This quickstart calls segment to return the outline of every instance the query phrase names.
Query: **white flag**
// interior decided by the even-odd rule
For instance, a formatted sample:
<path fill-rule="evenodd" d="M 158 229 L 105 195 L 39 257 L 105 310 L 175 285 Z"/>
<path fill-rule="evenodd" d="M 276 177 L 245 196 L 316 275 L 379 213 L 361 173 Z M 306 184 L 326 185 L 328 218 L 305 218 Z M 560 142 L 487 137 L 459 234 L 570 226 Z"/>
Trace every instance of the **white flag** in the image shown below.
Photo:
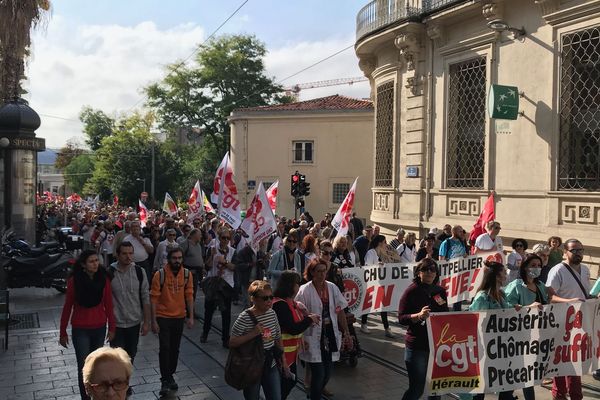
<path fill-rule="evenodd" d="M 358 178 L 356 178 L 344 200 L 340 206 L 337 212 L 332 221 L 332 227 L 338 231 L 336 237 L 340 236 L 344 236 L 347 234 L 349 221 L 351 216 L 354 202 L 356 186 Z"/>
<path fill-rule="evenodd" d="M 138 200 L 139 204 L 138 205 L 138 209 L 141 225 L 142 228 L 146 226 L 147 222 L 148 215 L 148 211 L 146 207 L 142 202 L 141 200 Z"/>
<path fill-rule="evenodd" d="M 233 177 L 233 172 L 229 158 L 229 152 L 227 152 L 222 161 L 217 171 L 213 186 L 213 193 L 211 197 L 218 193 L 217 199 L 218 211 L 218 216 L 224 221 L 230 225 L 233 229 L 237 229 L 241 223 L 241 209 L 236 186 Z"/>
<path fill-rule="evenodd" d="M 193 222 L 194 219 L 204 215 L 203 198 L 203 193 L 200 186 L 199 180 L 197 180 L 193 188 L 188 201 L 188 205 L 187 222 L 189 223 Z"/>
<path fill-rule="evenodd" d="M 167 213 L 167 214 L 171 216 L 175 216 L 177 213 L 177 206 L 175 202 L 172 198 L 168 193 L 169 192 L 165 192 L 165 198 L 163 204 L 163 211 Z"/>
<path fill-rule="evenodd" d="M 267 198 L 273 213 L 276 213 L 277 200 L 278 188 L 279 180 L 277 180 L 268 188 L 266 192 L 266 196 Z"/>
<path fill-rule="evenodd" d="M 266 238 L 276 230 L 276 221 L 272 210 L 269 204 L 264 187 L 263 188 L 262 181 L 258 186 L 254 197 L 249 207 L 246 212 L 246 216 L 240 227 L 249 235 L 248 241 L 254 249 L 257 249 L 260 241 Z"/>

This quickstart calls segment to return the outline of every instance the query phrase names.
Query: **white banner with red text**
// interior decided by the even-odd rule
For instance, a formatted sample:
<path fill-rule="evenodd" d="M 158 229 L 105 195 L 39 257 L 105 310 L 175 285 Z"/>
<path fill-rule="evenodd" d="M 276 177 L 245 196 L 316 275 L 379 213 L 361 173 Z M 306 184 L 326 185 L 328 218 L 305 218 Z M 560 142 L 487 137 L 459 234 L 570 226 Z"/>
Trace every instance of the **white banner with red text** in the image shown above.
<path fill-rule="evenodd" d="M 427 323 L 430 350 L 427 376 L 426 391 L 431 395 L 441 395 L 447 393 L 488 393 L 514 390 L 541 384 L 544 378 L 559 376 L 580 376 L 591 373 L 598 368 L 600 353 L 600 300 L 595 299 L 584 302 L 545 305 L 542 310 L 522 308 L 518 313 L 514 308 L 476 312 L 444 313 L 432 313 Z"/>
<path fill-rule="evenodd" d="M 350 311 L 356 316 L 383 311 L 398 311 L 399 302 L 403 292 L 412 282 L 414 278 L 413 270 L 417 263 L 404 264 L 396 263 L 387 263 L 379 265 L 341 269 L 345 288 L 345 295 L 349 304 Z M 474 297 L 483 277 L 481 270 L 486 260 L 491 259 L 502 262 L 502 254 L 494 251 L 452 259 L 444 262 L 437 262 L 440 273 L 439 285 L 446 289 L 448 296 L 448 303 L 451 304 L 457 301 L 469 300 Z"/>

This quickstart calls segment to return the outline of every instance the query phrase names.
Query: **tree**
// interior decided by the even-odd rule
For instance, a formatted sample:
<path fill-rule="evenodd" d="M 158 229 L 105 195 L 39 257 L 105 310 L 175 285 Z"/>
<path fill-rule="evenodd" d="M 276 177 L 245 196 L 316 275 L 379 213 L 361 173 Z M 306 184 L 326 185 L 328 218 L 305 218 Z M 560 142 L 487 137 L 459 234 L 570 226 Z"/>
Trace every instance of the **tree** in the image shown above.
<path fill-rule="evenodd" d="M 181 127 L 201 128 L 208 139 L 205 144 L 215 149 L 215 158 L 209 161 L 214 169 L 228 148 L 230 131 L 227 118 L 234 109 L 272 104 L 290 101 L 288 97 L 280 95 L 282 87 L 276 84 L 273 79 L 265 76 L 264 58 L 266 51 L 264 44 L 253 36 L 240 35 L 218 37 L 212 40 L 198 51 L 195 61 L 197 65 L 189 67 L 180 62 L 167 67 L 167 75 L 161 82 L 152 84 L 145 89 L 148 99 L 148 105 L 155 110 L 161 128 L 172 135 Z M 209 151 L 206 155 L 213 153 Z"/>
<path fill-rule="evenodd" d="M 94 192 L 85 193 L 84 187 L 88 180 L 92 177 L 95 166 L 94 163 L 94 156 L 87 154 L 82 154 L 72 159 L 70 163 L 64 168 L 65 179 L 71 189 L 77 193 L 83 193 L 90 194 Z"/>
<path fill-rule="evenodd" d="M 93 151 L 98 150 L 101 146 L 103 139 L 112 135 L 115 128 L 115 120 L 100 110 L 95 110 L 90 107 L 84 107 L 80 113 L 79 118 L 84 123 L 84 132 L 87 137 L 86 142 Z"/>
<path fill-rule="evenodd" d="M 31 29 L 37 27 L 44 19 L 50 7 L 49 0 L 24 1 L 20 0 L 0 0 L 0 7 L 0 44 L 0 104 L 16 99 L 23 93 L 21 82 L 25 75 L 24 67 L 26 58 L 30 55 L 31 35 Z"/>
<path fill-rule="evenodd" d="M 78 138 L 70 138 L 66 143 L 59 151 L 56 158 L 55 163 L 55 167 L 60 170 L 64 169 L 71 163 L 73 159 L 86 152 L 80 144 Z"/>

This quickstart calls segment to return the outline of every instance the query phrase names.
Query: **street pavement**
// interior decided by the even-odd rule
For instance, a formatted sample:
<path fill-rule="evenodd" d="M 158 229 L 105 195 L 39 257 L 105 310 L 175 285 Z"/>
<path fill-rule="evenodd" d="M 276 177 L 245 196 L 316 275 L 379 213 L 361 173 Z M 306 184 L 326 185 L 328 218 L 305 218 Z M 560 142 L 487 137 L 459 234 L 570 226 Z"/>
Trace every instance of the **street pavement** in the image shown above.
<path fill-rule="evenodd" d="M 39 320 L 39 328 L 10 329 L 9 350 L 0 353 L 0 399 L 10 400 L 15 399 L 79 399 L 75 356 L 72 347 L 65 349 L 58 344 L 58 334 L 59 322 L 64 296 L 52 289 L 11 289 L 11 310 L 12 314 L 36 313 Z M 336 364 L 328 389 L 334 393 L 334 399 L 357 400 L 400 399 L 409 382 L 400 369 L 404 367 L 403 354 L 402 329 L 394 324 L 392 328 L 397 335 L 396 339 L 385 339 L 379 316 L 369 316 L 370 335 L 359 334 L 360 343 L 364 350 L 375 355 L 361 358 L 355 368 L 343 363 Z M 189 399 L 243 399 L 242 394 L 228 386 L 223 380 L 223 369 L 227 356 L 227 350 L 222 348 L 219 333 L 212 330 L 207 344 L 200 344 L 202 321 L 197 321 L 192 330 L 185 330 L 182 341 L 178 371 L 175 378 L 181 388 L 170 398 Z M 131 383 L 134 393 L 129 399 L 156 399 L 160 388 L 158 358 L 158 340 L 155 334 L 141 338 Z M 536 400 L 551 400 L 549 389 L 538 387 L 536 391 Z M 306 399 L 306 394 L 297 387 L 290 396 L 291 400 Z M 219 312 L 215 312 L 213 327 L 218 329 L 221 325 Z M 599 398 L 598 393 L 584 392 L 585 399 Z M 199 315 L 203 314 L 201 297 L 197 303 Z M 234 305 L 234 318 L 241 311 L 241 307 Z M 301 369 L 297 375 L 302 379 L 304 373 Z M 586 382 L 595 383 L 591 378 L 585 377 Z M 522 393 L 515 392 L 522 399 Z M 496 396 L 486 396 L 490 400 Z"/>

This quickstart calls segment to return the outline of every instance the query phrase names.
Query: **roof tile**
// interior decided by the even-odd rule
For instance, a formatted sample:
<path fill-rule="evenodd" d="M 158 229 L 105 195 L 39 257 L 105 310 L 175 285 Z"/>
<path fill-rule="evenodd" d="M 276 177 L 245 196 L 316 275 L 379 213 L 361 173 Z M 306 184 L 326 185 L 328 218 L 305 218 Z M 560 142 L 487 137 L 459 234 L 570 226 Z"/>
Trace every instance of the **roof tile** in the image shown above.
<path fill-rule="evenodd" d="M 254 111 L 307 111 L 330 110 L 373 110 L 373 101 L 357 99 L 339 95 L 336 95 L 285 104 L 254 107 L 236 109 L 235 111 L 241 112 Z"/>

